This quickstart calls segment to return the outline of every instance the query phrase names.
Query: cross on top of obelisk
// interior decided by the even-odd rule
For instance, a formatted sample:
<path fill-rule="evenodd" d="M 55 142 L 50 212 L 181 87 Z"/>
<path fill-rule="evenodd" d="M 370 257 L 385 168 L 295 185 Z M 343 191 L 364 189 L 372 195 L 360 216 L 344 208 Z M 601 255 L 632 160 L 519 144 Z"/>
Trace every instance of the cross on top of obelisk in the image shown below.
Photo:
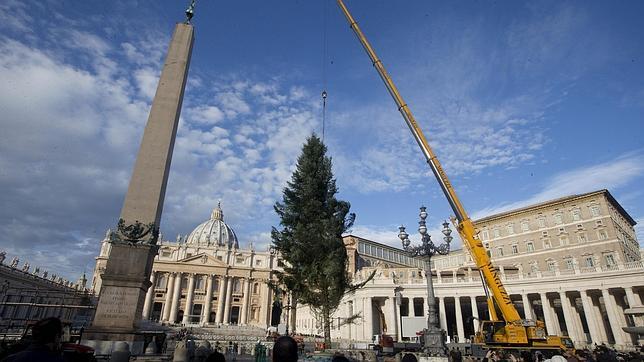
<path fill-rule="evenodd" d="M 194 11 L 196 3 L 196 0 L 192 0 L 185 12 L 186 16 L 186 23 L 189 24 L 191 23 L 191 19 L 192 19 L 194 15 Z"/>

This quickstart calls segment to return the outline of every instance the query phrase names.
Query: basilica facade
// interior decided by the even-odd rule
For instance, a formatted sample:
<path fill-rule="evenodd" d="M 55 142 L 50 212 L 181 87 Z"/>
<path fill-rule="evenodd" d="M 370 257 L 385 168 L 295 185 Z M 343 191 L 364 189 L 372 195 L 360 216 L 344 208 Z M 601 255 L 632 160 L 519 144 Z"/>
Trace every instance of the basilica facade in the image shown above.
<path fill-rule="evenodd" d="M 604 343 L 625 347 L 639 343 L 637 337 L 623 331 L 639 322 L 628 315 L 628 310 L 641 307 L 644 294 L 644 266 L 634 228 L 635 221 L 606 189 L 579 195 L 574 195 L 486 217 L 474 222 L 479 234 L 521 316 L 544 321 L 549 334 L 569 335 L 579 347 L 591 343 Z M 179 237 L 175 242 L 161 241 L 143 311 L 144 318 L 171 325 L 192 325 L 207 326 L 240 325 L 265 329 L 288 322 L 291 331 L 313 335 L 322 334 L 321 324 L 305 305 L 293 309 L 286 293 L 276 293 L 267 286 L 282 263 L 279 256 L 268 250 L 240 248 L 236 234 L 224 221 L 222 208 L 218 206 L 207 220 L 198 226 L 186 237 Z M 393 239 L 390 246 L 352 235 L 343 237 L 349 257 L 349 272 L 358 282 L 375 270 L 377 275 L 363 288 L 345 297 L 334 316 L 332 337 L 340 340 L 369 343 L 375 335 L 387 333 L 399 340 L 412 339 L 426 324 L 427 306 L 424 261 L 407 255 Z M 477 269 L 466 250 L 455 250 L 446 256 L 437 256 L 432 259 L 432 274 L 441 325 L 452 341 L 467 341 L 474 333 L 478 319 L 489 318 L 485 295 Z M 107 236 L 98 257 L 92 285 L 96 293 L 100 291 L 100 276 L 109 254 L 110 242 Z M 344 323 L 349 316 L 360 314 L 357 324 Z"/>

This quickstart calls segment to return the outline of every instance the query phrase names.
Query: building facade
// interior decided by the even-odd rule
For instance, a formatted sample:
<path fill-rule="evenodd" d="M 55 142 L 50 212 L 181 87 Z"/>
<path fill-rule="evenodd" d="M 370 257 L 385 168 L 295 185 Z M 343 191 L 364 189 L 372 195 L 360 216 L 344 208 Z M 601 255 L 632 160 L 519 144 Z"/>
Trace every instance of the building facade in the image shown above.
<path fill-rule="evenodd" d="M 5 252 L 0 252 L 0 333 L 7 335 L 14 333 L 20 333 L 27 323 L 47 317 L 57 317 L 66 323 L 70 323 L 78 327 L 88 325 L 94 313 L 95 299 L 90 291 L 85 288 L 87 281 L 84 274 L 74 283 L 46 270 L 30 266 L 28 261 L 21 264 L 18 257 L 14 257 L 9 263 L 5 261 L 6 256 Z"/>
<path fill-rule="evenodd" d="M 634 323 L 623 311 L 641 306 L 644 293 L 644 267 L 634 229 L 635 222 L 606 189 L 581 195 L 575 195 L 483 218 L 474 223 L 521 317 L 544 320 L 548 333 L 569 335 L 580 347 L 591 342 L 627 346 L 637 343 L 637 339 L 623 330 Z M 277 295 L 266 284 L 274 279 L 274 271 L 281 270 L 279 256 L 267 251 L 240 248 L 235 232 L 223 222 L 223 212 L 218 205 L 207 221 L 198 226 L 185 238 L 179 236 L 176 242 L 162 241 L 155 262 L 143 314 L 145 318 L 169 324 L 210 326 L 237 325 L 265 328 L 289 321 L 291 331 L 314 335 L 322 334 L 321 325 L 306 306 L 298 306 L 297 313 L 281 313 L 289 304 L 285 294 Z M 370 342 L 374 335 L 387 333 L 401 340 L 412 338 L 426 325 L 426 283 L 423 260 L 409 257 L 399 248 L 350 235 L 344 238 L 349 258 L 349 272 L 357 282 L 364 279 L 375 269 L 377 275 L 365 287 L 346 297 L 334 315 L 333 338 L 356 342 Z M 466 250 L 456 250 L 446 256 L 434 256 L 432 270 L 441 326 L 452 340 L 466 341 L 474 334 L 477 318 L 489 318 L 484 290 L 477 269 Z M 100 275 L 109 254 L 108 236 L 98 257 L 92 286 L 100 291 Z M 352 324 L 342 323 L 350 316 L 360 314 L 359 322 Z"/>
<path fill-rule="evenodd" d="M 570 196 L 491 216 L 475 221 L 476 228 L 521 316 L 544 321 L 549 334 L 569 335 L 578 346 L 594 343 L 605 343 L 625 347 L 637 344 L 637 338 L 623 331 L 634 322 L 624 313 L 626 309 L 641 306 L 644 292 L 644 269 L 634 228 L 635 222 L 606 189 L 585 194 Z M 385 333 L 395 336 L 400 340 L 415 337 L 417 331 L 427 326 L 426 282 L 422 261 L 407 258 L 402 250 L 354 236 L 346 236 L 345 242 L 352 261 L 351 271 L 358 282 L 376 270 L 376 277 L 355 294 L 346 297 L 336 313 L 336 319 L 332 334 L 336 338 L 367 342 L 375 335 Z M 470 339 L 476 328 L 477 318 L 489 318 L 484 290 L 476 267 L 467 251 L 456 250 L 446 256 L 434 256 L 432 270 L 441 326 L 452 340 L 463 341 Z M 298 312 L 297 328 L 301 333 L 320 334 L 320 326 L 304 306 Z M 359 312 L 363 320 L 356 324 L 342 324 L 343 319 Z M 417 264 L 413 267 L 400 267 L 406 263 Z M 396 301 L 396 291 L 400 296 L 400 305 Z"/>

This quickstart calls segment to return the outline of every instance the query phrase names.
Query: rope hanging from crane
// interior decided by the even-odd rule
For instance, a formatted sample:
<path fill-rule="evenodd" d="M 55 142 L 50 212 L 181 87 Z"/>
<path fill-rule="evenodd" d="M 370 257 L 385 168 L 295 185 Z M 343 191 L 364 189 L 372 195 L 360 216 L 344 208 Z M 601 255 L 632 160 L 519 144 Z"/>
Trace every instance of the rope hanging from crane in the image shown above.
<path fill-rule="evenodd" d="M 325 134 L 326 112 L 326 101 L 328 94 L 326 90 L 327 86 L 327 27 L 327 4 L 328 0 L 323 0 L 323 49 L 322 62 L 323 84 L 323 90 L 321 94 L 322 98 L 322 142 L 324 142 Z"/>

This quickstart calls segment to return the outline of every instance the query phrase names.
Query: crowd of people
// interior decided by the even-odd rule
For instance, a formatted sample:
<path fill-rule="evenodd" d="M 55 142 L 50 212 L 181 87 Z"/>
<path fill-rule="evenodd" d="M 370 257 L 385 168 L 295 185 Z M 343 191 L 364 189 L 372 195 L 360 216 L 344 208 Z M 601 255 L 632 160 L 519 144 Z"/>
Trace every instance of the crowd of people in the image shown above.
<path fill-rule="evenodd" d="M 618 362 L 641 362 L 644 350 L 629 352 L 620 352 L 603 345 L 599 345 L 592 349 L 579 349 L 572 353 L 566 353 L 547 357 L 539 351 L 531 352 L 527 351 L 517 352 L 500 349 L 490 349 L 482 361 L 487 362 Z M 46 318 L 33 325 L 32 332 L 32 339 L 26 349 L 8 356 L 1 362 L 27 362 L 31 361 L 48 362 L 64 362 L 61 349 L 63 330 L 61 321 L 57 318 Z M 280 336 L 275 340 L 272 352 L 272 362 L 296 362 L 300 357 L 300 349 L 296 340 L 289 336 Z M 208 362 L 219 362 L 226 361 L 226 356 L 215 349 L 215 351 L 209 354 L 206 360 Z M 462 362 L 463 358 L 458 350 L 449 351 L 449 360 L 453 362 Z M 331 362 L 347 362 L 351 360 L 341 354 L 337 354 L 331 357 Z M 179 337 L 187 338 L 189 330 L 179 332 Z"/>
<path fill-rule="evenodd" d="M 573 353 L 567 352 L 562 355 L 554 355 L 550 357 L 546 357 L 542 352 L 538 351 L 531 352 L 525 351 L 519 352 L 512 352 L 501 349 L 497 349 L 489 350 L 483 360 L 485 362 L 640 362 L 644 361 L 642 354 L 643 351 L 637 352 L 633 351 L 629 352 L 620 352 L 608 347 L 604 345 L 599 345 L 592 349 L 578 349 Z M 462 358 L 457 351 L 450 351 L 450 360 L 454 362 L 462 361 Z"/>

